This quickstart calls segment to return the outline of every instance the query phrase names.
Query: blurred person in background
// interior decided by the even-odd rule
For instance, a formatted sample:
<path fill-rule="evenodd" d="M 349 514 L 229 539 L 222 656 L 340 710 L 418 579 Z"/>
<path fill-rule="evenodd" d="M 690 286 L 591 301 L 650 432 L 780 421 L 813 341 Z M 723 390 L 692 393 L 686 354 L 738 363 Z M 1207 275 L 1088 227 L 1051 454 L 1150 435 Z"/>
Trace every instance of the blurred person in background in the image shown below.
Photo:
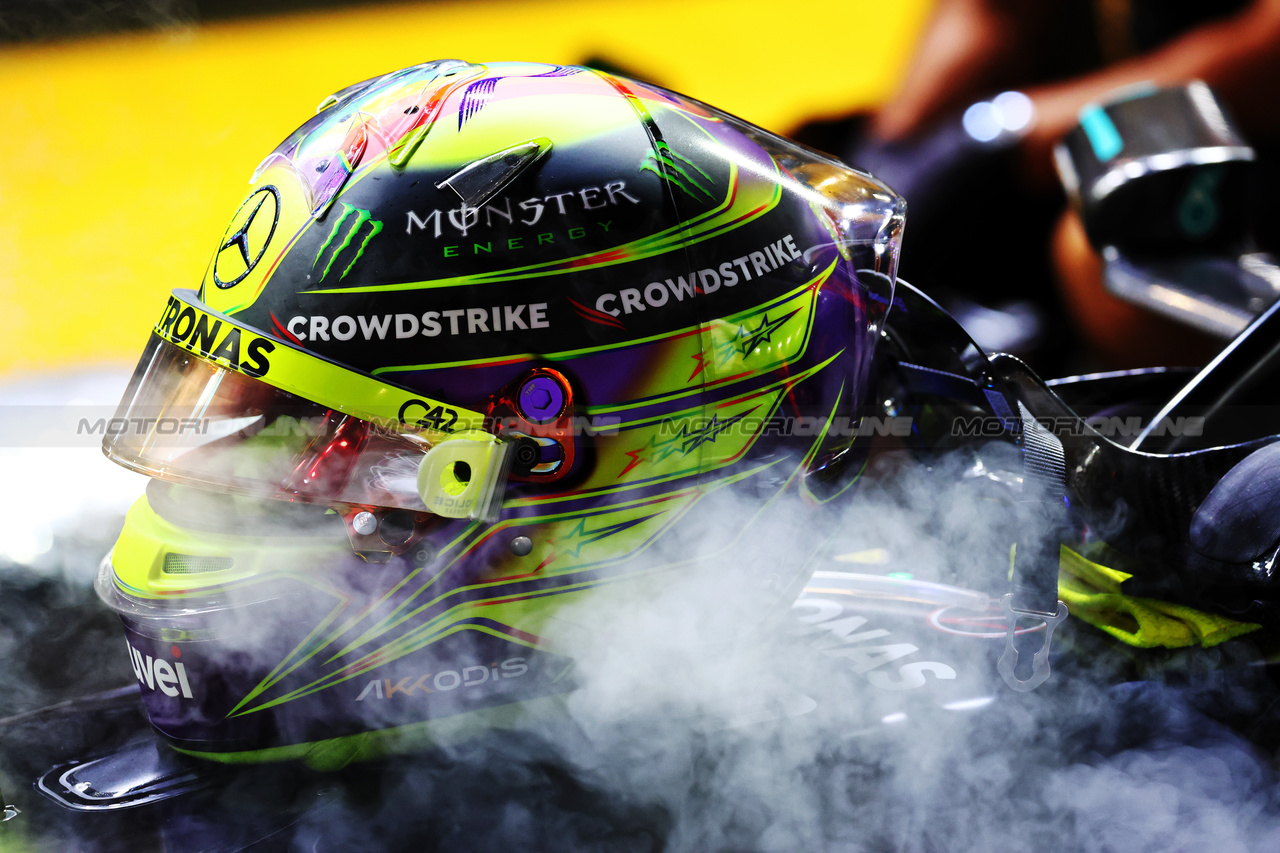
<path fill-rule="evenodd" d="M 1225 0 L 1215 4 L 1186 0 L 940 0 L 896 95 L 874 114 L 802 127 L 798 135 L 880 176 L 907 197 L 912 216 L 902 273 L 964 318 L 972 300 L 1010 310 L 1029 303 L 1036 308 L 1026 325 L 1036 340 L 995 341 L 1032 356 L 1033 366 L 1045 370 L 1205 362 L 1220 343 L 1110 296 L 1101 285 L 1101 260 L 1090 246 L 1077 216 L 1062 212 L 1062 194 L 1053 167 L 1052 146 L 1077 123 L 1080 109 L 1117 89 L 1139 83 L 1167 85 L 1201 79 L 1216 91 L 1259 154 L 1258 233 L 1262 249 L 1275 249 L 1280 241 L 1280 209 L 1266 188 L 1280 185 L 1273 156 L 1280 141 L 1280 117 L 1273 95 L 1280 83 L 1280 0 Z M 1004 144 L 982 149 L 944 139 L 962 135 L 960 117 L 968 105 L 1008 89 L 1025 93 L 1031 106 L 1029 122 Z M 1063 311 L 1070 316 L 1077 340 L 1058 329 Z M 1080 364 L 1081 345 L 1092 357 Z"/>

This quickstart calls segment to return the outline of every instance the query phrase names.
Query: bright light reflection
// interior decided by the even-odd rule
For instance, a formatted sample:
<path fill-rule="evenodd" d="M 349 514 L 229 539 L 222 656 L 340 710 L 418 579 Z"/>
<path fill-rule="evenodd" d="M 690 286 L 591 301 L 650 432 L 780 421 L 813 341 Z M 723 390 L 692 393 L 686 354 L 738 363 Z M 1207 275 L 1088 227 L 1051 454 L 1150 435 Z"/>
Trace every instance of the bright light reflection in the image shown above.
<path fill-rule="evenodd" d="M 965 131 L 974 139 L 983 143 L 992 141 L 1001 133 L 1002 127 L 994 106 L 989 102 L 983 101 L 971 105 L 965 112 L 962 120 Z"/>
<path fill-rule="evenodd" d="M 965 711 L 976 710 L 987 706 L 994 702 L 994 696 L 987 696 L 954 701 L 941 706 L 946 710 L 957 711 Z"/>
<path fill-rule="evenodd" d="M 992 102 L 1000 124 L 1007 132 L 1018 132 L 1029 125 L 1034 115 L 1034 106 L 1030 98 L 1021 92 L 1013 91 L 1007 91 L 996 96 Z"/>

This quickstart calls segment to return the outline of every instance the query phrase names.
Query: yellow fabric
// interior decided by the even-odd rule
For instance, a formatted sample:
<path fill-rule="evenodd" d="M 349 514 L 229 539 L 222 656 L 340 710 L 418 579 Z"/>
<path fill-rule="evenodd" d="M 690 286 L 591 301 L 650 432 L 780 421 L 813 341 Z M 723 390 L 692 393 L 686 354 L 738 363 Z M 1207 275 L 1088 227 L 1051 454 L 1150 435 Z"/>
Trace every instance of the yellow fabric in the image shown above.
<path fill-rule="evenodd" d="M 0 374 L 85 364 L 132 366 L 145 342 L 155 308 L 172 288 L 197 286 L 230 217 L 243 198 L 254 166 L 310 114 L 325 95 L 354 82 L 434 57 L 576 63 L 596 55 L 769 128 L 785 132 L 807 117 L 835 115 L 879 102 L 893 93 L 933 0 L 819 0 L 792 7 L 765 0 L 486 0 L 442 0 L 275 16 L 189 28 L 0 49 L 0 86 L 7 117 L 6 164 L 0 179 Z"/>
<path fill-rule="evenodd" d="M 1064 545 L 1060 553 L 1059 596 L 1071 614 L 1130 645 L 1141 648 L 1180 648 L 1198 644 L 1207 648 L 1259 629 L 1260 625 L 1240 622 L 1185 606 L 1153 599 L 1123 595 L 1120 585 L 1132 576 L 1092 561 Z"/>

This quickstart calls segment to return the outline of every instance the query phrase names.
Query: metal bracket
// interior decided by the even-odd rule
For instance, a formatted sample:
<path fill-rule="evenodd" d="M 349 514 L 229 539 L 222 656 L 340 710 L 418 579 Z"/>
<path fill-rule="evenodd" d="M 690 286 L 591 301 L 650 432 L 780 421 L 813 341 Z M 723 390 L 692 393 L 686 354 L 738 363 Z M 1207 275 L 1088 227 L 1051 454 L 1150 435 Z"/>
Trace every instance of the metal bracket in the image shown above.
<path fill-rule="evenodd" d="M 1020 692 L 1029 692 L 1047 681 L 1050 676 L 1049 654 L 1054 631 L 1065 619 L 1068 614 L 1067 607 L 1062 601 L 1058 600 L 1056 613 L 1051 615 L 1037 611 L 1015 610 L 1012 603 L 1013 595 L 1008 593 L 999 600 L 1007 621 L 1005 649 L 998 661 L 997 670 L 1005 682 L 1013 689 Z M 1045 627 L 1043 641 L 1040 647 L 1033 655 L 1031 677 L 1021 681 L 1015 673 L 1021 654 L 1015 645 L 1016 627 L 1019 618 L 1030 618 L 1043 620 Z"/>

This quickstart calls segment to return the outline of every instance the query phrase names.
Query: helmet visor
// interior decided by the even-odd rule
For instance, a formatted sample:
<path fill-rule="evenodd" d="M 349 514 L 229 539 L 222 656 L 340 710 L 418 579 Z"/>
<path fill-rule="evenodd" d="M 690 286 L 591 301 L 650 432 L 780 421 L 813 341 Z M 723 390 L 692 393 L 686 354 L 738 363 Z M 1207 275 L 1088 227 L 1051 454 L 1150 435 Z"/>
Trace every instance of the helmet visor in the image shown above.
<path fill-rule="evenodd" d="M 231 324 L 226 327 L 250 335 L 243 362 L 227 346 L 225 358 L 204 352 L 218 347 L 185 330 L 198 322 L 174 322 L 169 309 L 151 338 L 104 440 L 105 455 L 126 467 L 160 479 L 258 497 L 426 511 L 450 517 L 486 518 L 495 514 L 504 482 L 508 445 L 482 429 L 447 431 L 435 428 L 465 419 L 471 424 L 480 416 L 440 405 L 239 327 L 221 315 L 205 314 Z M 303 368 L 312 372 L 320 388 L 337 383 L 381 385 L 382 394 L 345 393 L 342 409 L 334 401 L 309 399 L 285 388 Z M 271 350 L 255 343 L 271 340 Z M 194 298 L 177 300 L 195 306 Z"/>

